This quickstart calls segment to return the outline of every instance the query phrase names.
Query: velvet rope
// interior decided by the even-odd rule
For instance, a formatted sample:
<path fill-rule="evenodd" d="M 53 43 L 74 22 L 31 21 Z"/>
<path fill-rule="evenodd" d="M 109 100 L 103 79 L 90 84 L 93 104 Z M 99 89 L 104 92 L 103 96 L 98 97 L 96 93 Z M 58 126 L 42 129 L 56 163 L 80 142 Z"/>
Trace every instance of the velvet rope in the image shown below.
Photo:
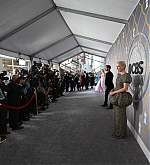
<path fill-rule="evenodd" d="M 0 104 L 2 106 L 10 109 L 19 110 L 24 108 L 30 104 L 33 99 L 35 94 L 33 92 L 33 94 L 29 101 L 27 101 L 29 102 L 24 105 L 19 107 L 17 107 L 9 106 L 4 104 Z"/>

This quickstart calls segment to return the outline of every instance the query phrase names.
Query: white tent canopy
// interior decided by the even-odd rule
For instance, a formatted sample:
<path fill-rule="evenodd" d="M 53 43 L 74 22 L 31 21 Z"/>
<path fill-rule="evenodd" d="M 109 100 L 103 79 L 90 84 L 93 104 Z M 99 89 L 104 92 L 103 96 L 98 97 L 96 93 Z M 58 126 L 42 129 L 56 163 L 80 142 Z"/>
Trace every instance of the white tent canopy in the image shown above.
<path fill-rule="evenodd" d="M 7 50 L 8 52 L 12 52 L 12 57 L 14 53 L 20 53 L 29 57 L 34 58 L 40 58 L 44 60 L 60 63 L 63 61 L 81 53 L 87 53 L 99 56 L 105 58 L 112 45 L 127 22 L 128 19 L 139 1 L 140 0 L 76 0 L 74 1 L 68 0 L 9 0 L 0 0 L 0 50 Z"/>

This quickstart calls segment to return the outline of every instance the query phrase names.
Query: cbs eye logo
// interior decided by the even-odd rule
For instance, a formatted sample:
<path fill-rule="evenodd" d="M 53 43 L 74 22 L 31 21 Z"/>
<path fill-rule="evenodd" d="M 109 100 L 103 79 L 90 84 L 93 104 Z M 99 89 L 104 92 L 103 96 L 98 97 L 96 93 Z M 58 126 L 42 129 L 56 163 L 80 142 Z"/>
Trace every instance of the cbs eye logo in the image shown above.
<path fill-rule="evenodd" d="M 143 98 L 147 90 L 149 82 L 149 64 L 150 46 L 149 41 L 147 37 L 144 33 L 138 33 L 133 39 L 131 45 L 129 53 L 128 62 L 128 71 L 132 78 L 132 81 L 130 85 L 131 92 L 133 93 L 133 98 L 134 102 L 139 102 L 139 100 Z"/>
<path fill-rule="evenodd" d="M 144 62 L 142 61 L 138 62 L 132 64 L 129 64 L 129 71 L 128 69 L 129 74 L 143 74 L 143 66 Z"/>

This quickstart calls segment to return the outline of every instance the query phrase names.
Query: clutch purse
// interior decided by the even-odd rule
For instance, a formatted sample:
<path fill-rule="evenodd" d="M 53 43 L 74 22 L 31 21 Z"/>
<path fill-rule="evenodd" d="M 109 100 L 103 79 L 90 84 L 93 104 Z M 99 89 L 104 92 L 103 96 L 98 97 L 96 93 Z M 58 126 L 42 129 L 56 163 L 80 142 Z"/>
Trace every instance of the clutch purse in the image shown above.
<path fill-rule="evenodd" d="M 122 107 L 126 107 L 132 104 L 133 100 L 132 95 L 128 92 L 121 92 L 123 93 L 118 93 L 110 96 L 109 99 L 112 104 L 118 106 Z"/>

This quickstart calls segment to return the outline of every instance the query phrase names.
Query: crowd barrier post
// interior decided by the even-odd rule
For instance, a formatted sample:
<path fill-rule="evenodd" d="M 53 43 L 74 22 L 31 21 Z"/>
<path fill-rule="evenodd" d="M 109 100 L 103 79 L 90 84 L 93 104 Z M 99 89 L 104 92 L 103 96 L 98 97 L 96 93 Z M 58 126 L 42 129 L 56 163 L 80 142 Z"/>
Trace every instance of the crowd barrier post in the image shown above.
<path fill-rule="evenodd" d="M 36 112 L 38 116 L 38 105 L 37 96 L 37 92 L 35 87 L 35 94 L 36 106 Z"/>

